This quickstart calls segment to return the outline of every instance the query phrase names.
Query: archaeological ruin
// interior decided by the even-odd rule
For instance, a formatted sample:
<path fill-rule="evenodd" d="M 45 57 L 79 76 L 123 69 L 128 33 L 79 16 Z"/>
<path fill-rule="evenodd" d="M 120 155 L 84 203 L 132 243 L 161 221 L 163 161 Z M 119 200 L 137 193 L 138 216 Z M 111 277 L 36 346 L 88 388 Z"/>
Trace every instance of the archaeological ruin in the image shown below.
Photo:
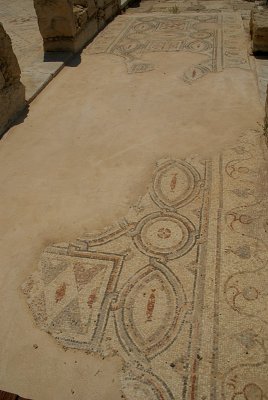
<path fill-rule="evenodd" d="M 5 131 L 5 130 L 10 124 L 26 106 L 25 97 L 25 89 L 20 80 L 21 71 L 16 57 L 13 51 L 11 41 L 3 26 L 0 21 L 0 103 L 1 107 L 0 118 L 0 137 Z"/>
<path fill-rule="evenodd" d="M 0 400 L 268 400 L 268 93 L 268 5 L 266 0 L 25 0 L 0 0 L 0 305 Z"/>
<path fill-rule="evenodd" d="M 268 53 L 268 8 L 261 10 L 257 9 L 253 9 L 251 15 L 251 28 L 252 46 L 253 52 L 256 54 Z"/>
<path fill-rule="evenodd" d="M 43 39 L 45 51 L 65 51 L 76 52 L 82 49 L 85 44 L 89 42 L 106 23 L 118 13 L 119 9 L 119 3 L 115 0 L 110 1 L 102 0 L 96 2 L 92 0 L 34 0 L 34 4 L 38 19 L 39 28 Z"/>

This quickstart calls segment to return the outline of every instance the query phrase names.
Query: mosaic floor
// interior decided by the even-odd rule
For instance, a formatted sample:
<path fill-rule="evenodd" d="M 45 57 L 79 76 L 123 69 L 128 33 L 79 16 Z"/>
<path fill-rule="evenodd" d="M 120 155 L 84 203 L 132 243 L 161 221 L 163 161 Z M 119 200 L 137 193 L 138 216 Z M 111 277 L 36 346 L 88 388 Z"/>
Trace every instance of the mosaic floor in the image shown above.
<path fill-rule="evenodd" d="M 89 54 L 110 53 L 121 57 L 125 60 L 129 74 L 150 71 L 154 69 L 154 65 L 143 61 L 143 54 L 155 52 L 176 52 L 183 51 L 203 54 L 206 60 L 185 72 L 184 77 L 185 82 L 192 82 L 210 72 L 218 72 L 225 68 L 237 68 L 250 69 L 247 54 L 247 47 L 240 14 L 230 13 L 206 14 L 186 14 L 182 14 L 177 16 L 173 15 L 152 16 L 148 14 L 144 16 L 131 17 L 121 16 L 100 35 L 89 50 Z"/>
<path fill-rule="evenodd" d="M 212 159 L 160 160 L 147 193 L 130 211 L 125 218 L 99 233 L 85 235 L 73 243 L 56 244 L 47 248 L 41 258 L 38 272 L 32 274 L 22 287 L 37 325 L 50 334 L 64 346 L 91 352 L 98 352 L 104 356 L 119 354 L 125 362 L 121 378 L 123 398 L 130 400 L 137 399 L 239 399 L 254 400 L 267 398 L 268 348 L 267 313 L 268 309 L 267 274 L 267 211 L 266 180 L 267 148 L 259 132 L 249 132 L 241 138 L 240 143 Z"/>
<path fill-rule="evenodd" d="M 3 285 L 0 295 L 9 299 L 9 304 L 18 304 L 18 332 L 9 336 L 15 329 L 13 325 L 5 334 L 0 381 L 5 383 L 5 389 L 35 400 L 59 399 L 70 400 L 268 400 L 268 252 L 267 149 L 259 117 L 263 112 L 261 104 L 265 79 L 265 62 L 259 64 L 249 55 L 248 18 L 252 4 L 246 1 L 142 2 L 140 7 L 118 17 L 84 50 L 76 90 L 68 86 L 75 71 L 64 71 L 34 103 L 26 137 L 33 154 L 23 147 L 11 154 L 23 163 L 16 173 L 9 171 L 3 182 L 19 188 L 25 197 L 17 199 L 24 205 L 16 220 L 22 230 L 21 242 L 16 242 L 13 231 L 7 250 L 7 272 L 13 292 Z M 140 165 L 152 153 L 155 170 L 146 177 L 143 190 L 133 182 L 133 190 L 137 195 L 128 212 L 95 232 L 90 228 L 89 217 L 102 221 L 101 209 L 103 196 L 106 209 L 111 208 L 114 216 L 115 193 L 127 203 L 129 198 L 124 189 L 139 171 Z M 135 114 L 137 127 L 145 114 L 144 134 L 136 140 L 145 142 L 131 144 L 126 132 L 134 126 L 120 112 L 127 98 L 127 111 L 136 106 L 131 99 L 145 85 L 143 78 L 152 82 L 143 90 L 154 93 L 145 100 L 139 99 L 139 113 Z M 204 145 L 217 149 L 206 153 L 202 146 L 202 132 L 228 125 L 226 109 L 239 134 L 233 139 L 229 137 L 219 151 L 212 139 Z M 188 129 L 187 119 L 193 132 L 198 127 L 201 137 L 200 146 L 182 156 L 171 156 L 180 152 L 182 136 L 187 143 L 187 135 L 180 136 L 169 145 L 170 118 L 178 132 Z M 24 358 L 33 360 L 32 369 L 20 367 L 22 383 L 13 389 L 11 366 L 20 365 L 15 357 L 6 356 L 14 340 L 22 336 L 20 348 Z M 163 89 L 153 92 L 152 81 L 167 79 L 161 69 L 165 58 L 173 81 L 168 81 L 168 99 L 182 108 L 172 113 L 164 105 Z M 150 112 L 155 107 L 166 116 L 165 131 L 161 136 L 155 123 L 153 133 L 146 132 L 153 123 Z M 114 363 L 120 359 L 110 381 L 98 375 L 105 362 Z M 55 114 L 65 113 L 65 118 L 50 119 L 49 106 L 56 93 L 66 107 L 55 105 Z M 102 114 L 94 113 L 99 101 L 103 103 L 104 113 L 112 116 L 107 124 L 102 126 Z M 115 171 L 123 165 L 120 156 L 124 153 L 130 168 L 124 178 Z M 90 87 L 86 80 L 89 67 L 99 80 Z M 212 93 L 216 102 L 202 112 L 202 103 Z M 111 387 L 118 377 L 120 391 L 111 395 Z M 22 218 L 36 211 L 32 225 Z M 12 270 L 11 265 L 19 265 L 22 254 L 24 268 Z M 48 171 L 51 163 L 51 175 L 42 175 L 41 163 Z M 77 205 L 88 185 L 89 189 L 83 203 Z M 15 196 L 13 192 L 4 202 L 11 205 Z M 43 366 L 46 379 L 35 372 Z M 174 60 L 182 60 L 184 54 L 186 62 L 174 66 Z M 117 141 L 121 129 L 120 141 L 127 144 L 121 149 Z M 101 71 L 102 65 L 110 67 L 109 73 Z M 97 370 L 92 373 L 92 363 L 96 359 Z M 96 166 L 105 165 L 103 176 Z M 113 182 L 105 192 L 106 179 Z M 237 91 L 240 97 L 236 103 L 232 101 Z M 180 110 L 192 109 L 185 117 Z M 92 158 L 96 149 L 100 149 L 96 159 Z M 118 106 L 111 110 L 109 100 Z M 27 197 L 32 185 L 35 192 Z M 18 183 L 13 177 L 21 173 Z M 104 89 L 109 101 L 101 95 Z M 243 118 L 234 119 L 241 111 Z M 28 187 L 23 178 L 31 180 Z M 111 86 L 114 79 L 117 91 Z M 214 117 L 216 125 L 209 125 Z M 95 173 L 96 181 L 89 181 Z M 183 107 L 183 98 L 189 106 Z M 255 110 L 250 101 L 256 101 Z M 198 109 L 199 120 L 194 118 Z"/>

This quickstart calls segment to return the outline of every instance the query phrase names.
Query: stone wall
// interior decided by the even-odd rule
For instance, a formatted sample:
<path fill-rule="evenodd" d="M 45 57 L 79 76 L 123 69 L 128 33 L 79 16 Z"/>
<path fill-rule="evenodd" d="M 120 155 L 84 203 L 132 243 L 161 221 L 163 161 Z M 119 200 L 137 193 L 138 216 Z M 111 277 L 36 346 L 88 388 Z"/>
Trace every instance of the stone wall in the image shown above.
<path fill-rule="evenodd" d="M 118 0 L 34 0 L 34 4 L 38 19 L 39 28 L 43 39 L 45 51 L 65 51 L 76 52 L 82 49 L 86 43 L 90 41 L 106 23 L 118 13 L 119 9 Z"/>
<path fill-rule="evenodd" d="M 251 13 L 250 30 L 252 41 L 252 49 L 254 54 L 268 53 L 268 7 L 261 9 L 253 9 Z"/>
<path fill-rule="evenodd" d="M 25 88 L 20 80 L 21 71 L 16 57 L 13 51 L 10 38 L 5 31 L 3 26 L 0 22 L 0 135 L 2 135 L 6 129 L 16 117 L 26 106 L 25 95 Z"/>

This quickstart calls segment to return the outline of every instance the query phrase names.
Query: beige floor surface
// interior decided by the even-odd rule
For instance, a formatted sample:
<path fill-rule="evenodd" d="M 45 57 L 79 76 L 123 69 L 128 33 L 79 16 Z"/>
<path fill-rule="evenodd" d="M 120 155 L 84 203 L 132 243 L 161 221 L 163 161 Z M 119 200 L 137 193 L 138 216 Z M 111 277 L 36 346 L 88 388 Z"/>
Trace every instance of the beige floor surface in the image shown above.
<path fill-rule="evenodd" d="M 0 143 L 1 220 L 0 341 L 0 388 L 36 400 L 58 399 L 101 400 L 123 399 L 182 400 L 251 400 L 268 398 L 267 371 L 267 281 L 266 260 L 267 172 L 266 149 L 262 136 L 263 109 L 260 100 L 253 60 L 248 57 L 248 41 L 240 11 L 205 12 L 163 13 L 133 13 L 117 17 L 83 52 L 81 63 L 75 68 L 65 68 L 33 102 L 26 120 L 9 131 Z"/>

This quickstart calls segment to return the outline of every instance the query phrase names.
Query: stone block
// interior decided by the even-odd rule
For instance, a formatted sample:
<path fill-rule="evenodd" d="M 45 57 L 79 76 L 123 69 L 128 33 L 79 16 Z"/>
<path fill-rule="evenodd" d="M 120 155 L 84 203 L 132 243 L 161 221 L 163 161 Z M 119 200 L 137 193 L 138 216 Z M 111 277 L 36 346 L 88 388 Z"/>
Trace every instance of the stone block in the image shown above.
<path fill-rule="evenodd" d="M 108 22 L 113 18 L 115 17 L 118 12 L 119 8 L 119 6 L 118 1 L 114 0 L 116 1 L 113 0 L 106 5 L 104 9 L 104 17 L 106 22 Z"/>
<path fill-rule="evenodd" d="M 250 31 L 252 40 L 252 49 L 254 54 L 268 53 L 268 8 L 264 8 L 260 10 L 254 8 L 251 13 L 250 27 Z"/>
<path fill-rule="evenodd" d="M 119 12 L 120 8 L 119 7 L 119 1 L 117 0 L 96 0 L 96 4 L 98 8 L 98 22 L 99 30 L 103 29 L 107 23 L 113 19 Z"/>
<path fill-rule="evenodd" d="M 0 22 L 0 134 L 1 136 L 9 125 L 26 106 L 25 95 L 25 88 L 20 79 L 21 71 L 16 57 L 13 51 L 10 38 L 5 31 L 2 24 Z"/>
<path fill-rule="evenodd" d="M 39 29 L 41 34 L 44 39 L 47 39 L 59 37 L 71 37 L 75 36 L 76 29 L 75 28 L 75 17 L 73 11 L 73 4 L 71 0 L 34 0 L 34 6 L 37 14 Z"/>
<path fill-rule="evenodd" d="M 35 9 L 37 14 L 39 27 L 43 40 L 45 51 L 59 51 L 76 52 L 80 50 L 95 36 L 98 31 L 98 11 L 96 6 L 94 0 L 34 0 Z"/>

